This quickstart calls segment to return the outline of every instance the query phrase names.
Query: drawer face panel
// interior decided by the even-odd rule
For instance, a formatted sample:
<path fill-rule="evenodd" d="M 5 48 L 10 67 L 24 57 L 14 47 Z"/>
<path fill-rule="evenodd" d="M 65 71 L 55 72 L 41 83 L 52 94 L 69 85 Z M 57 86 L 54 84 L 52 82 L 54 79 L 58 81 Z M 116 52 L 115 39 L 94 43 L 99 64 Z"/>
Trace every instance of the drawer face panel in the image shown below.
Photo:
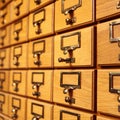
<path fill-rule="evenodd" d="M 8 93 L 8 91 L 9 85 L 8 87 L 9 83 L 8 80 L 9 82 L 9 69 L 8 71 L 6 70 L 0 70 L 0 90 L 3 91 L 7 91 Z"/>
<path fill-rule="evenodd" d="M 14 70 L 10 71 L 10 81 L 9 88 L 10 92 L 22 95 L 26 95 L 26 85 L 27 71 L 23 70 Z"/>
<path fill-rule="evenodd" d="M 9 101 L 9 95 L 5 93 L 1 92 L 0 93 L 0 112 L 6 115 L 8 115 Z"/>
<path fill-rule="evenodd" d="M 29 4 L 30 6 L 30 11 L 40 7 L 44 5 L 46 5 L 53 2 L 55 0 L 30 0 Z"/>
<path fill-rule="evenodd" d="M 92 120 L 93 116 L 92 114 L 85 113 L 80 111 L 69 109 L 64 107 L 54 106 L 54 119 L 52 120 Z"/>
<path fill-rule="evenodd" d="M 0 10 L 0 26 L 2 26 L 10 22 L 10 11 L 9 13 L 10 9 L 9 6 L 6 6 Z"/>
<path fill-rule="evenodd" d="M 20 43 L 20 42 L 27 41 L 28 37 L 27 39 L 28 35 L 28 17 L 21 19 L 11 25 L 11 44 Z"/>
<path fill-rule="evenodd" d="M 26 119 L 26 111 L 27 107 L 26 109 L 26 103 L 27 103 L 25 98 L 12 95 L 10 95 L 9 100 L 9 117 L 13 119 L 24 120 Z"/>
<path fill-rule="evenodd" d="M 65 0 L 57 0 L 55 3 L 55 31 L 61 30 L 62 29 L 66 29 L 70 28 L 74 26 L 74 27 L 80 25 L 85 24 L 89 22 L 92 22 L 93 20 L 93 0 L 85 0 L 87 1 L 81 0 L 76 0 L 72 1 L 72 0 L 71 1 L 67 0 L 63 1 Z M 83 11 L 87 11 L 84 13 L 83 15 Z"/>
<path fill-rule="evenodd" d="M 29 43 L 29 61 L 28 59 L 29 63 L 29 67 L 39 68 L 40 67 L 52 67 L 53 65 L 53 61 L 52 63 L 53 59 L 53 56 L 52 58 L 53 54 L 53 37 L 47 37 L 49 38 L 38 39 L 35 41 Z"/>
<path fill-rule="evenodd" d="M 1 35 L 0 33 L 0 48 L 5 47 L 3 46 L 8 46 L 10 43 L 10 39 L 9 38 L 10 34 L 9 30 L 10 32 L 10 26 L 6 26 L 8 27 L 1 28 L 0 31 Z"/>
<path fill-rule="evenodd" d="M 9 68 L 9 62 L 10 64 L 9 60 L 10 61 L 9 57 L 10 58 L 9 54 L 10 56 L 10 49 L 8 48 L 5 49 L 1 49 L 0 52 L 0 69 L 7 68 Z"/>
<path fill-rule="evenodd" d="M 33 119 L 37 120 L 35 119 L 40 118 L 41 119 L 42 117 L 42 120 L 53 120 L 52 117 L 52 113 L 53 113 L 52 109 L 52 105 L 46 103 L 40 102 L 34 100 L 28 99 L 27 104 L 27 120 L 31 120 Z"/>
<path fill-rule="evenodd" d="M 116 20 L 111 21 L 99 24 L 97 27 L 97 37 L 98 43 L 97 41 L 98 45 L 97 48 L 98 50 L 97 49 L 98 53 L 97 52 L 98 64 L 101 65 L 120 65 L 120 50 L 119 39 L 120 33 L 119 35 L 120 23 L 120 19 L 116 19 Z"/>
<path fill-rule="evenodd" d="M 11 47 L 11 68 L 18 68 L 27 67 L 27 59 L 28 61 L 27 56 L 27 44 L 22 44 L 15 46 Z"/>
<path fill-rule="evenodd" d="M 55 70 L 54 73 L 54 86 L 53 101 L 56 102 L 61 103 L 66 105 L 79 107 L 91 110 L 93 110 L 93 87 L 94 83 L 93 79 L 94 75 L 94 71 L 92 70 Z M 78 95 L 79 93 L 79 97 Z"/>
<path fill-rule="evenodd" d="M 64 34 L 58 35 L 55 36 L 54 43 L 54 63 L 55 67 L 62 67 L 64 66 L 66 67 L 85 66 L 83 67 L 88 66 L 93 66 L 93 45 L 94 47 L 93 43 L 94 39 L 93 41 L 93 27 L 88 27 L 90 28 L 87 28 L 79 30 L 73 32 L 69 32 Z"/>
<path fill-rule="evenodd" d="M 53 16 L 54 10 L 53 12 L 54 8 L 54 4 L 51 4 L 46 7 L 40 9 L 31 14 L 30 13 L 29 20 L 29 30 L 30 28 L 29 35 L 29 39 L 42 36 L 50 34 L 54 33 L 53 32 L 53 22 L 54 24 Z"/>
<path fill-rule="evenodd" d="M 103 18 L 111 16 L 115 14 L 119 14 L 120 10 L 120 4 L 119 0 L 96 0 L 96 18 L 99 19 L 103 19 Z"/>
<path fill-rule="evenodd" d="M 107 117 L 97 117 L 97 120 L 119 120 L 119 118 L 115 118 Z"/>
<path fill-rule="evenodd" d="M 26 0 L 13 0 L 11 3 L 11 20 L 14 20 L 21 16 L 26 14 L 27 12 L 28 14 L 28 2 L 30 1 Z"/>
<path fill-rule="evenodd" d="M 99 70 L 98 73 L 98 82 L 97 87 L 98 85 L 97 96 L 97 105 L 98 111 L 99 111 L 103 113 L 113 114 L 116 115 L 120 116 L 120 103 L 119 105 L 120 98 L 119 94 L 120 86 L 120 70 L 114 70 L 110 69 L 112 70 Z"/>
<path fill-rule="evenodd" d="M 28 71 L 27 84 L 27 91 L 28 89 L 27 94 L 28 96 L 40 99 L 51 101 L 52 99 L 52 83 L 53 79 L 52 81 L 53 71 L 51 70 L 30 70 Z"/>

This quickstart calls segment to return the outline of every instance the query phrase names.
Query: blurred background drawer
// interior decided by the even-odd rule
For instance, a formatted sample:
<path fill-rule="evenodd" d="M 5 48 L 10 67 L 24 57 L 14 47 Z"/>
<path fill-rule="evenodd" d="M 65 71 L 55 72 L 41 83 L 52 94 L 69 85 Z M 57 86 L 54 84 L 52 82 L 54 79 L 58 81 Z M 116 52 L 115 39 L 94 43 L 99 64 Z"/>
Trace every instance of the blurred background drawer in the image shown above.
<path fill-rule="evenodd" d="M 60 30 L 60 31 L 62 30 L 71 29 L 71 28 L 80 26 L 84 24 L 88 24 L 93 22 L 94 20 L 94 10 L 93 12 L 94 4 L 94 0 L 76 0 L 72 1 L 66 0 L 56 0 L 55 5 L 55 30 L 56 32 Z"/>
<path fill-rule="evenodd" d="M 52 93 L 53 95 L 52 91 L 53 93 L 52 89 L 53 73 L 53 71 L 51 70 L 30 70 L 28 71 L 27 82 L 27 95 L 34 98 L 41 99 L 49 101 L 52 101 Z"/>
<path fill-rule="evenodd" d="M 66 105 L 78 107 L 90 110 L 93 110 L 94 108 L 94 87 L 93 89 L 94 83 L 94 71 L 92 70 L 80 70 L 76 69 L 78 70 L 55 70 L 54 73 L 54 81 L 53 97 L 53 101 L 57 103 L 61 103 Z"/>
<path fill-rule="evenodd" d="M 10 95 L 9 98 L 9 117 L 13 119 L 11 120 L 16 120 L 14 119 L 21 120 L 26 120 L 26 109 L 27 111 L 26 107 L 27 101 L 26 103 L 26 98 L 22 97 L 19 97 L 14 95 Z"/>
<path fill-rule="evenodd" d="M 10 40 L 11 44 L 14 44 L 27 41 L 28 39 L 28 17 L 24 17 L 26 18 L 20 19 L 16 22 L 14 22 L 11 26 L 11 39 L 10 37 L 11 41 Z"/>
<path fill-rule="evenodd" d="M 42 7 L 43 6 L 45 6 L 53 2 L 55 0 L 30 0 L 29 5 L 30 12 Z"/>
<path fill-rule="evenodd" d="M 28 54 L 29 58 L 28 61 L 29 67 L 36 68 L 44 68 L 42 67 L 46 68 L 54 66 L 53 65 L 53 37 L 48 37 L 46 38 L 38 39 L 34 41 L 30 42 L 29 43 L 29 50 Z"/>
<path fill-rule="evenodd" d="M 10 82 L 9 87 L 9 91 L 13 93 L 15 93 L 21 95 L 26 95 L 26 89 L 27 91 L 26 87 L 27 83 L 26 84 L 27 72 L 26 70 L 11 70 L 10 73 L 10 80 L 9 84 Z"/>
<path fill-rule="evenodd" d="M 75 110 L 68 108 L 58 106 L 54 106 L 54 116 L 53 120 L 93 120 L 93 115 L 91 114 L 76 110 Z"/>
<path fill-rule="evenodd" d="M 11 47 L 11 68 L 26 68 L 27 66 L 27 62 L 28 58 L 27 60 L 28 49 L 27 48 L 28 44 L 26 42 L 25 44 L 21 44 L 14 46 Z"/>
<path fill-rule="evenodd" d="M 98 61 L 98 65 L 118 65 L 116 66 L 120 65 L 120 42 L 119 44 L 120 36 L 119 32 L 120 26 L 120 19 L 117 19 L 115 20 L 103 23 L 97 25 L 97 42 L 98 40 L 97 44 L 98 43 L 97 47 L 98 51 L 97 49 L 98 52 L 97 55 Z"/>
<path fill-rule="evenodd" d="M 0 93 L 0 112 L 5 115 L 8 115 L 8 112 L 9 108 L 8 110 L 9 106 L 9 95 L 7 93 L 1 92 Z"/>
<path fill-rule="evenodd" d="M 33 13 L 32 12 L 29 16 L 29 39 L 34 38 L 35 38 L 47 35 L 53 34 L 53 29 L 54 21 L 53 17 L 54 19 L 54 4 L 51 4 L 38 10 Z"/>
<path fill-rule="evenodd" d="M 7 27 L 0 28 L 0 34 L 1 32 L 0 37 L 0 48 L 5 47 L 9 45 L 10 45 L 10 26 L 5 26 Z"/>
<path fill-rule="evenodd" d="M 97 120 L 119 120 L 119 118 L 106 117 L 97 117 Z"/>
<path fill-rule="evenodd" d="M 116 15 L 119 15 L 120 9 L 120 1 L 118 0 L 96 0 L 96 16 L 97 20 L 102 19 L 108 18 L 112 17 Z"/>
<path fill-rule="evenodd" d="M 9 70 L 0 70 L 0 90 L 3 91 L 9 92 L 7 91 L 9 91 L 8 87 L 9 89 L 9 76 L 10 78 L 9 74 Z"/>
<path fill-rule="evenodd" d="M 17 19 L 22 16 L 23 16 L 28 13 L 29 7 L 29 3 L 28 5 L 29 0 L 12 0 L 11 5 L 10 3 L 11 7 L 11 19 L 12 21 Z"/>
<path fill-rule="evenodd" d="M 119 94 L 120 90 L 120 68 L 119 70 L 109 69 L 111 70 L 106 70 L 102 69 L 104 70 L 98 70 L 98 74 L 97 81 L 98 81 L 97 86 L 97 107 L 99 112 L 105 113 L 113 115 L 116 115 L 120 117 L 120 92 Z"/>
<path fill-rule="evenodd" d="M 53 113 L 52 109 L 53 109 L 52 105 L 47 103 L 41 102 L 36 101 L 31 99 L 28 99 L 27 104 L 27 120 L 35 120 L 39 119 L 46 120 L 53 120 L 52 117 L 52 113 Z"/>
<path fill-rule="evenodd" d="M 93 46 L 94 39 L 93 32 L 94 34 L 94 29 L 93 27 L 89 27 L 87 28 L 86 28 L 70 32 L 58 35 L 55 36 L 54 43 L 54 66 L 57 67 L 77 67 L 79 66 L 84 67 L 89 66 L 93 66 L 93 56 L 94 44 Z"/>

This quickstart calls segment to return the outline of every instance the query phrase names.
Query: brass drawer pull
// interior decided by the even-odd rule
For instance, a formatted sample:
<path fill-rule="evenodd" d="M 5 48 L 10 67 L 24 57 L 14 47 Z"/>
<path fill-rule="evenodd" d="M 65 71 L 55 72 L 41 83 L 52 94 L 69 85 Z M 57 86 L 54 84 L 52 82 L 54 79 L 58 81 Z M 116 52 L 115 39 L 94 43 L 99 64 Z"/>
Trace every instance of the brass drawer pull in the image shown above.
<path fill-rule="evenodd" d="M 64 110 L 60 110 L 60 120 L 64 120 L 64 118 L 62 117 L 66 116 L 66 118 L 68 114 L 69 115 L 76 117 L 75 118 L 74 120 L 80 120 L 80 114 L 75 113 Z"/>
<path fill-rule="evenodd" d="M 80 48 L 80 36 L 81 36 L 80 32 L 77 32 L 69 35 L 61 36 L 61 50 L 62 50 L 64 55 L 66 55 L 68 53 L 69 54 L 69 58 L 63 58 L 59 57 L 58 60 L 58 62 L 75 63 L 75 58 L 73 58 L 73 51 L 77 49 L 78 48 Z M 73 40 L 73 39 L 70 38 L 74 36 L 75 37 L 77 38 Z M 69 44 L 67 43 L 70 42 Z M 71 43 L 72 41 L 72 45 Z"/>
<path fill-rule="evenodd" d="M 40 120 L 42 118 L 42 119 L 44 118 L 44 106 L 43 105 L 37 104 L 36 103 L 33 103 L 31 104 L 31 113 L 33 116 L 32 120 Z M 36 107 L 36 110 L 35 110 Z M 36 111 L 36 110 L 38 110 Z"/>
<path fill-rule="evenodd" d="M 0 94 L 0 112 L 3 112 L 3 105 L 5 102 L 5 95 L 4 94 Z"/>
<path fill-rule="evenodd" d="M 74 17 L 74 11 L 81 6 L 81 0 L 79 0 L 76 2 L 78 3 L 74 5 L 67 8 L 65 8 L 66 4 L 70 4 L 66 2 L 69 2 L 69 0 L 62 0 L 62 3 L 61 10 L 62 8 L 61 12 L 66 15 L 69 14 L 70 17 L 65 20 L 66 21 L 66 25 L 71 25 L 76 22 L 76 17 Z"/>
<path fill-rule="evenodd" d="M 6 18 L 5 18 L 7 14 L 7 9 L 3 9 L 2 11 L 1 9 L 0 16 L 2 20 L 1 19 L 1 24 L 5 24 L 6 22 Z"/>
<path fill-rule="evenodd" d="M 6 57 L 6 51 L 5 50 L 1 50 L 0 53 L 0 67 L 3 67 L 4 65 L 4 60 Z"/>
<path fill-rule="evenodd" d="M 15 2 L 15 8 L 14 6 L 15 11 L 15 15 L 18 16 L 19 16 L 20 12 L 20 7 L 23 3 L 23 0 L 14 0 Z"/>
<path fill-rule="evenodd" d="M 41 0 L 34 0 L 35 4 L 38 5 L 41 3 Z"/>
<path fill-rule="evenodd" d="M 120 9 L 120 0 L 117 2 L 117 4 L 116 8 L 119 9 Z"/>
<path fill-rule="evenodd" d="M 6 28 L 4 28 L 0 30 L 1 33 L 0 38 L 1 41 L 0 44 L 2 47 L 4 44 L 4 40 L 6 36 L 7 32 L 6 33 Z"/>
<path fill-rule="evenodd" d="M 21 100 L 13 97 L 12 100 L 12 113 L 13 113 L 11 117 L 13 120 L 16 120 L 19 116 L 17 114 L 19 109 L 20 111 L 21 107 Z"/>
<path fill-rule="evenodd" d="M 42 22 L 45 20 L 45 9 L 40 9 L 40 10 L 34 13 L 33 16 L 33 25 L 35 28 L 35 32 L 36 34 L 40 34 L 42 32 L 40 27 Z"/>
<path fill-rule="evenodd" d="M 75 104 L 75 98 L 73 98 L 73 91 L 76 89 L 80 89 L 81 87 L 80 75 L 81 76 L 80 74 L 82 73 L 78 72 L 61 72 L 60 79 L 60 87 L 63 87 L 64 88 L 63 91 L 64 94 L 68 94 L 69 95 L 65 97 L 65 102 L 69 103 L 70 104 Z M 71 76 L 72 80 L 73 78 L 75 82 L 75 78 L 76 80 L 76 83 L 78 84 L 65 83 L 64 81 L 65 77 L 66 79 L 68 76 L 69 80 Z M 77 78 L 78 78 L 77 80 L 76 78 Z"/>
<path fill-rule="evenodd" d="M 32 75 L 31 83 L 34 85 L 32 87 L 35 91 L 31 94 L 34 96 L 39 97 L 41 95 L 40 90 L 40 86 L 43 85 L 44 85 L 44 72 L 33 72 Z M 37 78 L 37 79 L 36 80 L 36 78 Z"/>
<path fill-rule="evenodd" d="M 5 82 L 5 72 L 0 72 L 0 88 L 1 90 L 5 87 L 3 87 L 3 82 Z"/>

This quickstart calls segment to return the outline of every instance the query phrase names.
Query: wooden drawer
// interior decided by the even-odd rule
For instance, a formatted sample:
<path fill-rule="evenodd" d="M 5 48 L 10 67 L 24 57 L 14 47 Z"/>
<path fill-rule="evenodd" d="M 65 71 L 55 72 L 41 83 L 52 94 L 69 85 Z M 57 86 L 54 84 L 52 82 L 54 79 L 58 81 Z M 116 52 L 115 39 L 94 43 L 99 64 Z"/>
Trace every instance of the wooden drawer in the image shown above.
<path fill-rule="evenodd" d="M 99 24 L 98 23 L 97 30 L 97 39 L 98 47 L 97 45 L 98 51 L 97 55 L 98 59 L 98 64 L 101 65 L 118 65 L 116 66 L 120 65 L 120 49 L 119 38 L 120 34 L 119 36 L 120 23 L 120 19 L 116 19 L 116 20 L 111 21 Z"/>
<path fill-rule="evenodd" d="M 7 91 L 8 93 L 9 88 L 8 90 L 9 86 L 9 70 L 0 70 L 0 90 L 3 91 Z"/>
<path fill-rule="evenodd" d="M 28 61 L 29 67 L 37 68 L 46 67 L 44 68 L 48 67 L 52 67 L 53 65 L 53 37 L 47 37 L 49 38 L 38 39 L 32 42 L 29 42 L 29 53 L 28 51 L 29 57 Z"/>
<path fill-rule="evenodd" d="M 54 116 L 53 120 L 93 120 L 93 115 L 91 114 L 76 110 L 75 110 L 68 108 L 58 106 L 54 106 Z"/>
<path fill-rule="evenodd" d="M 94 85 L 94 71 L 92 70 L 55 70 L 54 73 L 54 78 L 53 101 L 57 103 L 61 103 L 66 105 L 78 107 L 86 109 L 93 110 L 94 108 L 93 102 L 94 100 L 94 87 L 93 89 Z"/>
<path fill-rule="evenodd" d="M 26 41 L 28 40 L 27 36 L 28 38 L 28 17 L 24 17 L 26 18 L 20 19 L 16 22 L 14 22 L 11 26 L 11 44 L 14 44 Z"/>
<path fill-rule="evenodd" d="M 29 7 L 30 11 L 31 11 L 35 10 L 39 8 L 41 8 L 41 7 L 53 2 L 55 0 L 30 0 L 29 5 L 30 9 Z"/>
<path fill-rule="evenodd" d="M 11 7 L 11 20 L 14 20 L 28 13 L 28 8 L 29 8 L 28 4 L 29 0 L 12 0 L 11 5 L 10 3 Z"/>
<path fill-rule="evenodd" d="M 8 27 L 4 27 L 0 29 L 0 34 L 1 32 L 0 37 L 0 48 L 10 45 L 10 37 L 9 39 L 10 35 L 10 26 L 6 26 Z"/>
<path fill-rule="evenodd" d="M 119 120 L 119 118 L 107 117 L 97 117 L 97 120 Z"/>
<path fill-rule="evenodd" d="M 10 8 L 8 4 L 7 6 L 6 6 L 0 10 L 0 26 L 2 26 L 10 22 Z"/>
<path fill-rule="evenodd" d="M 57 67 L 76 67 L 80 66 L 84 67 L 89 66 L 93 66 L 93 51 L 94 47 L 93 42 L 94 41 L 93 34 L 93 27 L 89 27 L 87 28 L 86 28 L 70 32 L 58 35 L 55 36 L 54 45 L 54 66 Z"/>
<path fill-rule="evenodd" d="M 94 13 L 93 9 L 94 7 L 94 0 L 76 0 L 72 1 L 66 0 L 57 0 L 55 3 L 55 31 L 63 30 L 65 29 L 69 29 L 75 27 L 81 26 L 81 25 L 90 23 L 94 21 L 94 15 L 93 17 Z"/>
<path fill-rule="evenodd" d="M 110 69 L 112 70 L 98 70 L 98 77 L 97 82 L 98 80 L 97 86 L 98 90 L 97 91 L 97 107 L 99 112 L 115 115 L 120 116 L 120 98 L 119 93 L 120 83 L 119 78 L 120 80 L 120 70 L 116 70 Z"/>
<path fill-rule="evenodd" d="M 52 101 L 52 91 L 53 93 L 52 89 L 52 85 L 53 77 L 52 79 L 53 73 L 53 71 L 51 70 L 29 70 L 28 72 L 27 81 L 28 79 L 27 84 L 27 94 L 28 96 L 36 98 L 45 100 L 50 101 Z"/>
<path fill-rule="evenodd" d="M 97 20 L 107 18 L 111 18 L 109 17 L 114 16 L 118 14 L 119 16 L 120 8 L 120 1 L 118 0 L 96 0 L 96 16 Z"/>
<path fill-rule="evenodd" d="M 10 66 L 9 65 L 10 61 L 9 57 L 10 59 L 10 49 L 8 48 L 4 49 L 1 49 L 0 52 L 0 69 L 7 68 L 7 70 Z"/>
<path fill-rule="evenodd" d="M 26 120 L 26 110 L 27 110 L 26 106 L 27 102 L 26 103 L 26 98 L 22 97 L 19 97 L 14 95 L 10 95 L 9 100 L 9 117 L 13 119 L 12 120 L 16 119 L 19 120 Z"/>
<path fill-rule="evenodd" d="M 0 92 L 0 112 L 3 114 L 8 115 L 9 101 L 9 95 L 6 93 Z M 1 119 L 0 118 L 0 120 L 1 120 Z"/>
<path fill-rule="evenodd" d="M 10 79 L 9 90 L 10 92 L 22 95 L 26 95 L 26 85 L 27 71 L 25 70 L 14 70 L 10 71 Z"/>
<path fill-rule="evenodd" d="M 21 44 L 11 47 L 11 68 L 20 68 L 27 67 L 27 59 L 28 61 L 27 56 L 27 43 L 23 44 Z"/>
<path fill-rule="evenodd" d="M 39 37 L 47 35 L 53 34 L 53 29 L 54 21 L 53 17 L 54 19 L 54 4 L 51 4 L 47 6 L 40 9 L 29 15 L 29 31 L 30 29 L 29 34 L 29 39 L 37 37 Z"/>
<path fill-rule="evenodd" d="M 53 109 L 51 104 L 40 102 L 30 99 L 28 99 L 27 104 L 27 120 L 29 120 L 36 119 L 34 120 L 41 118 L 39 119 L 46 120 L 53 120 L 52 117 L 52 113 L 53 113 L 52 109 Z"/>

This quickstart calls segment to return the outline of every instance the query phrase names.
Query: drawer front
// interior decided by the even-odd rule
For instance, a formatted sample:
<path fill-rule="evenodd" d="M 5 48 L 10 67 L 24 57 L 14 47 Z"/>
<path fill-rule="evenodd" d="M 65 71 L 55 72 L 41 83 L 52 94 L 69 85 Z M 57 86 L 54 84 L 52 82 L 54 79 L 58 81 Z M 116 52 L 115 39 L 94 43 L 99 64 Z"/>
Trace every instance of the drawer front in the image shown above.
<path fill-rule="evenodd" d="M 80 111 L 74 110 L 67 108 L 58 106 L 54 106 L 54 119 L 52 120 L 93 120 L 93 115 L 88 113 L 85 113 Z"/>
<path fill-rule="evenodd" d="M 1 32 L 0 37 L 0 48 L 7 46 L 10 44 L 10 39 L 9 38 L 10 34 L 9 30 L 10 32 L 10 26 L 6 26 L 8 27 L 4 27 L 0 29 L 0 34 Z"/>
<path fill-rule="evenodd" d="M 30 0 L 29 4 L 30 6 L 30 11 L 34 10 L 35 9 L 43 6 L 53 2 L 55 0 Z"/>
<path fill-rule="evenodd" d="M 0 26 L 2 26 L 10 22 L 10 8 L 8 4 L 7 6 L 6 6 L 0 10 Z"/>
<path fill-rule="evenodd" d="M 5 93 L 1 92 L 0 93 L 0 112 L 6 115 L 8 115 L 8 110 L 9 106 L 8 102 L 9 104 L 9 95 Z"/>
<path fill-rule="evenodd" d="M 120 49 L 119 38 L 120 34 L 119 36 L 120 23 L 120 19 L 116 19 L 116 20 L 111 21 L 100 24 L 97 27 L 97 33 L 98 47 L 97 45 L 98 53 L 97 55 L 98 59 L 98 64 L 101 65 L 120 65 Z"/>
<path fill-rule="evenodd" d="M 9 61 L 10 49 L 8 48 L 4 49 L 1 49 L 0 52 L 0 69 L 7 68 L 9 68 L 10 59 Z"/>
<path fill-rule="evenodd" d="M 10 71 L 10 82 L 9 86 L 10 92 L 22 95 L 26 95 L 26 85 L 27 71 L 23 70 L 14 70 Z"/>
<path fill-rule="evenodd" d="M 29 0 L 13 0 L 11 3 L 11 20 L 14 20 L 20 17 L 21 16 L 26 15 L 24 14 L 28 13 L 28 4 Z"/>
<path fill-rule="evenodd" d="M 26 103 L 26 98 L 16 96 L 12 95 L 10 95 L 9 100 L 9 117 L 14 120 L 14 119 L 21 120 L 25 120 L 26 118 L 26 109 L 27 111 L 26 105 L 27 101 Z"/>
<path fill-rule="evenodd" d="M 35 41 L 29 43 L 29 58 L 28 63 L 29 61 L 29 67 L 37 68 L 44 67 L 52 67 L 53 65 L 53 61 L 52 63 L 53 59 L 53 37 L 48 37 L 50 38 L 38 39 Z"/>
<path fill-rule="evenodd" d="M 87 1 L 81 0 L 77 0 L 71 1 L 67 0 L 63 1 L 65 0 L 57 0 L 55 3 L 55 31 L 57 31 L 65 29 L 69 29 L 73 27 L 77 27 L 82 25 L 85 24 L 92 22 L 93 22 L 93 14 L 94 16 L 93 9 L 93 0 L 85 0 Z M 83 15 L 83 11 L 87 11 L 84 13 Z"/>
<path fill-rule="evenodd" d="M 53 71 L 51 70 L 30 70 L 28 71 L 27 84 L 27 94 L 28 96 L 40 99 L 51 101 L 52 99 L 52 83 L 53 79 L 52 81 Z"/>
<path fill-rule="evenodd" d="M 53 12 L 54 8 L 54 4 L 51 4 L 47 6 L 38 10 L 31 14 L 30 13 L 29 20 L 29 30 L 30 28 L 29 35 L 29 39 L 37 37 L 39 37 L 51 34 L 53 33 L 53 24 L 54 22 L 53 17 L 54 19 L 53 15 L 54 11 Z"/>
<path fill-rule="evenodd" d="M 119 118 L 106 117 L 97 117 L 97 120 L 119 120 Z"/>
<path fill-rule="evenodd" d="M 87 28 L 71 32 L 69 32 L 64 34 L 56 35 L 54 41 L 54 63 L 55 67 L 64 67 L 64 66 L 68 67 L 72 67 L 84 66 L 82 67 L 89 66 L 93 66 L 93 40 L 94 42 L 93 35 L 93 27 L 89 27 Z"/>
<path fill-rule="evenodd" d="M 93 89 L 94 83 L 93 79 L 94 75 L 94 71 L 92 70 L 55 70 L 54 73 L 54 82 L 53 101 L 59 103 L 65 104 L 66 105 L 78 107 L 87 109 L 91 110 L 95 109 L 93 107 L 93 100 L 94 96 L 93 91 L 94 93 Z M 79 93 L 79 97 L 78 95 Z"/>
<path fill-rule="evenodd" d="M 97 96 L 97 105 L 98 111 L 103 112 L 101 113 L 106 113 L 120 116 L 120 102 L 119 104 L 120 98 L 119 94 L 120 82 L 120 70 L 114 70 L 110 69 L 112 70 L 99 70 L 98 73 L 98 77 L 97 81 L 98 79 L 97 87 L 98 85 Z"/>
<path fill-rule="evenodd" d="M 118 0 L 106 0 L 108 1 L 104 0 L 96 0 L 96 18 L 99 19 L 107 18 L 111 16 L 113 16 L 117 14 L 119 14 L 120 10 L 120 1 Z"/>
<path fill-rule="evenodd" d="M 18 68 L 27 67 L 27 59 L 28 61 L 27 56 L 27 44 L 22 44 L 15 46 L 11 47 L 11 68 Z"/>
<path fill-rule="evenodd" d="M 27 120 L 30 120 L 35 119 L 35 120 L 40 118 L 41 119 L 42 117 L 42 120 L 53 120 L 52 117 L 52 112 L 53 114 L 52 108 L 53 110 L 52 105 L 46 103 L 40 102 L 34 100 L 28 99 L 27 104 Z"/>
<path fill-rule="evenodd" d="M 19 43 L 22 42 L 27 41 L 28 37 L 27 39 L 28 36 L 27 32 L 28 34 L 28 17 L 21 19 L 11 25 L 11 44 Z"/>
<path fill-rule="evenodd" d="M 6 70 L 0 70 L 0 90 L 3 91 L 7 91 L 8 92 L 9 88 L 8 90 L 9 86 L 9 69 L 8 71 Z"/>

